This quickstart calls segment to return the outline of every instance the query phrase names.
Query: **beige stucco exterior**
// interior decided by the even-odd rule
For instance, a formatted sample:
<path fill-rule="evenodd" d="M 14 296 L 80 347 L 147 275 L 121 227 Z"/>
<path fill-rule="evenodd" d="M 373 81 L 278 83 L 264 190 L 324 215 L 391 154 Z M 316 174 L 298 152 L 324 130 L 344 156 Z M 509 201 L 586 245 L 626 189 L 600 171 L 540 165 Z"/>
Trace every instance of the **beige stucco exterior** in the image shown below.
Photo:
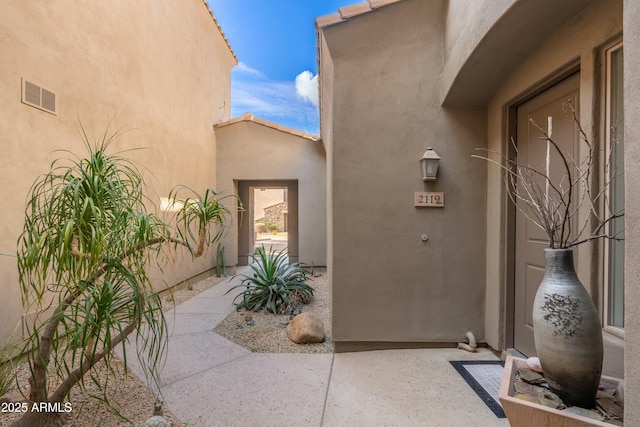
<path fill-rule="evenodd" d="M 640 4 L 632 0 L 625 0 L 623 8 L 623 20 L 625 51 L 624 65 L 625 113 L 625 150 L 626 220 L 628 225 L 626 230 L 625 289 L 625 373 L 626 396 L 625 405 L 625 419 L 632 424 L 640 424 L 640 366 L 637 355 L 640 354 L 640 226 L 640 193 L 634 190 L 640 183 L 640 105 L 640 81 L 637 77 L 637 71 L 640 66 L 640 29 L 637 24 L 640 19 Z"/>
<path fill-rule="evenodd" d="M 625 331 L 621 334 L 603 328 L 605 347 L 604 373 L 623 376 L 637 396 L 640 371 L 633 359 L 640 346 L 640 297 L 637 267 L 640 263 L 637 226 L 638 197 L 631 189 L 638 186 L 638 97 L 640 89 L 635 73 L 640 63 L 640 32 L 635 24 L 640 17 L 640 6 L 633 1 L 583 0 L 556 1 L 388 0 L 371 0 L 316 20 L 320 61 L 321 134 L 327 148 L 329 269 L 333 285 L 333 331 L 337 351 L 382 347 L 451 345 L 464 339 L 464 331 L 471 330 L 479 340 L 499 351 L 512 347 L 511 329 L 512 209 L 507 202 L 499 169 L 469 160 L 477 146 L 504 153 L 513 128 L 514 107 L 574 72 L 580 72 L 580 121 L 591 140 L 604 144 L 605 114 L 604 50 L 617 42 L 624 41 L 626 234 Z M 604 312 L 603 244 L 582 245 L 578 252 L 578 272 L 600 310 Z M 420 179 L 418 159 L 429 145 L 442 157 L 438 181 L 425 186 Z M 412 205 L 414 191 L 444 191 L 445 208 L 417 208 Z M 625 401 L 626 421 L 640 422 L 637 397 Z M 419 240 L 422 233 L 430 235 L 426 243 Z"/>
<path fill-rule="evenodd" d="M 294 260 L 306 265 L 325 266 L 327 249 L 326 238 L 326 172 L 324 147 L 317 137 L 300 132 L 246 114 L 240 117 L 215 125 L 217 140 L 217 177 L 218 189 L 226 194 L 238 194 L 238 185 L 242 182 L 249 182 L 256 186 L 267 185 L 280 182 L 294 182 L 297 189 L 297 198 L 293 200 L 294 194 L 289 193 L 289 220 L 298 223 L 296 228 L 289 224 L 289 237 L 298 242 L 289 242 L 290 248 L 295 254 Z M 238 256 L 248 255 L 238 252 L 238 232 L 242 221 L 250 225 L 251 218 L 245 213 L 238 216 L 224 240 L 225 252 L 225 263 L 229 265 L 238 265 Z M 228 203 L 232 210 L 238 206 L 234 199 L 229 199 L 224 203 Z M 293 204 L 297 204 L 297 218 L 290 214 L 295 211 Z M 297 229 L 297 238 L 291 231 Z M 248 239 L 248 234 L 239 237 Z"/>
<path fill-rule="evenodd" d="M 147 180 L 151 200 L 157 204 L 176 184 L 184 184 L 196 189 L 216 188 L 216 138 L 212 124 L 230 118 L 230 69 L 238 62 L 203 0 L 190 0 L 179 2 L 158 2 L 153 0 L 100 2 L 67 0 L 53 1 L 33 1 L 9 0 L 3 2 L 0 17 L 0 111 L 0 145 L 2 152 L 0 163 L 5 179 L 1 190 L 3 215 L 0 237 L 0 269 L 2 301 L 0 312 L 0 342 L 4 341 L 21 318 L 21 306 L 15 255 L 17 238 L 22 230 L 26 197 L 31 185 L 37 177 L 47 171 L 57 149 L 65 149 L 80 155 L 86 153 L 79 131 L 80 122 L 91 138 L 122 130 L 126 131 L 112 145 L 112 152 L 133 148 L 145 148 L 127 154 L 138 162 Z M 21 103 L 21 82 L 23 78 L 56 93 L 59 111 L 54 115 Z M 180 261 L 156 279 L 159 285 L 173 283 L 211 268 L 211 258 L 193 263 L 185 257 L 179 257 Z"/>
<path fill-rule="evenodd" d="M 331 209 L 329 213 L 330 268 L 333 282 L 333 335 L 338 351 L 343 344 L 349 348 L 370 348 L 388 343 L 411 345 L 423 343 L 450 343 L 464 338 L 468 330 L 484 342 L 485 206 L 486 167 L 469 156 L 475 147 L 486 145 L 485 107 L 441 108 L 438 78 L 442 71 L 445 2 L 402 1 L 324 28 L 321 33 L 321 125 L 323 140 L 327 146 Z M 433 183 L 422 183 L 419 160 L 428 146 L 432 146 L 442 158 L 438 180 Z M 414 192 L 445 191 L 445 208 L 414 208 Z M 420 239 L 423 233 L 429 236 L 427 243 Z"/>

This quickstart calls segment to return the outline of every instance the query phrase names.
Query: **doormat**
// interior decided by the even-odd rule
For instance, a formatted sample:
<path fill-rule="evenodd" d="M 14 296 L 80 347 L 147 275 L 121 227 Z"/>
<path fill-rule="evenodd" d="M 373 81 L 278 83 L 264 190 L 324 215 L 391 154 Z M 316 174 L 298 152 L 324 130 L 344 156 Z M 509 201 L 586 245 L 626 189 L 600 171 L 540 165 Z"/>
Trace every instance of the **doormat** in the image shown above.
<path fill-rule="evenodd" d="M 452 365 L 471 387 L 476 393 L 498 418 L 506 418 L 505 414 L 499 401 L 499 391 L 504 369 L 504 362 L 499 360 L 493 361 L 470 361 L 449 361 Z"/>

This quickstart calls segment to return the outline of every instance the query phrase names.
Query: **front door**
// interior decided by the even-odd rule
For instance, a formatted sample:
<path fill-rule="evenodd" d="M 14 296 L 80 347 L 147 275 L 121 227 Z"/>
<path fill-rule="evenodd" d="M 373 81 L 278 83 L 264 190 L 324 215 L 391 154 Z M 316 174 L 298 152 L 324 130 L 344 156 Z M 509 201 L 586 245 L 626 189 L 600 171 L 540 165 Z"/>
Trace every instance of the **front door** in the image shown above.
<path fill-rule="evenodd" d="M 538 171 L 545 172 L 547 161 L 547 143 L 537 126 L 547 131 L 548 125 L 548 117 L 551 117 L 552 129 L 552 138 L 564 152 L 575 159 L 578 145 L 576 128 L 571 111 L 568 105 L 569 101 L 577 111 L 579 91 L 579 74 L 575 74 L 519 106 L 517 110 L 517 145 L 520 161 L 531 166 Z M 514 316 L 513 341 L 515 349 L 528 356 L 536 356 L 532 323 L 532 311 L 535 295 L 544 273 L 544 258 L 543 249 L 549 245 L 546 233 L 526 217 L 521 210 L 526 208 L 518 201 L 515 218 L 515 253 Z M 559 183 L 562 177 L 562 167 L 552 154 L 550 164 L 550 174 L 553 182 Z"/>

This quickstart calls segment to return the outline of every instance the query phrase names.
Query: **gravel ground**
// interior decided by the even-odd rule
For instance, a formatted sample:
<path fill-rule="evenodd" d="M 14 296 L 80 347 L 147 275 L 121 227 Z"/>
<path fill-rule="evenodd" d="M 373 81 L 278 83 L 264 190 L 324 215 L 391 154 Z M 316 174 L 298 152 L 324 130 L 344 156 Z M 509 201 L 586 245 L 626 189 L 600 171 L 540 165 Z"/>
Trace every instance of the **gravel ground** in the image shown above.
<path fill-rule="evenodd" d="M 300 311 L 312 313 L 324 323 L 326 339 L 324 343 L 299 345 L 290 341 L 286 335 L 285 325 L 289 322 L 291 316 L 239 311 L 231 313 L 214 331 L 236 343 L 252 351 L 274 353 L 333 353 L 333 344 L 331 337 L 330 300 L 330 290 L 325 269 L 316 269 L 314 276 L 308 283 L 315 289 L 314 298 L 311 303 L 302 307 Z M 97 389 L 90 380 L 86 380 L 86 392 L 81 392 L 77 387 L 72 390 L 71 397 L 72 411 L 65 425 L 76 427 L 143 425 L 145 420 L 151 416 L 155 398 L 149 389 L 132 374 L 119 378 L 110 377 L 112 384 L 110 401 L 129 422 L 123 420 L 115 415 L 102 403 L 87 396 L 97 393 Z M 167 310 L 173 308 L 173 304 L 179 304 L 221 282 L 226 278 L 210 277 L 162 296 L 163 309 Z M 8 426 L 22 415 L 16 412 L 0 412 L 0 427 Z M 18 380 L 26 394 L 28 388 L 28 368 L 23 364 L 18 367 Z M 15 386 L 3 397 L 15 402 L 24 400 Z M 163 415 L 176 427 L 185 426 L 166 409 Z M 116 363 L 119 370 L 123 369 L 122 363 L 118 359 Z M 251 318 L 253 325 L 247 325 L 247 315 Z M 105 375 L 106 371 L 103 366 L 101 375 Z"/>
<path fill-rule="evenodd" d="M 334 353 L 331 331 L 330 289 L 327 278 L 326 269 L 319 269 L 315 268 L 314 275 L 308 283 L 314 288 L 314 298 L 310 303 L 301 307 L 301 311 L 311 313 L 322 321 L 325 327 L 325 339 L 324 343 L 299 345 L 289 340 L 286 334 L 286 325 L 290 320 L 290 315 L 277 315 L 259 312 L 250 312 L 243 310 L 233 312 L 214 329 L 216 333 L 254 352 L 269 353 Z M 241 292 L 242 288 L 238 288 L 237 293 Z"/>
<path fill-rule="evenodd" d="M 125 417 L 132 422 L 125 421 L 113 414 L 106 405 L 95 399 L 89 397 L 89 395 L 100 393 L 90 379 L 86 378 L 85 384 L 86 388 L 85 392 L 81 392 L 76 386 L 71 390 L 71 411 L 66 420 L 65 426 L 83 427 L 106 426 L 142 426 L 146 420 L 152 415 L 155 398 L 146 385 L 141 382 L 133 375 L 116 377 L 110 376 L 112 391 L 109 395 L 110 402 Z M 21 416 L 21 412 L 5 412 L 0 414 L 0 426 L 8 426 Z M 18 377 L 24 391 L 28 394 L 28 368 L 23 363 L 18 370 Z M 5 395 L 14 402 L 24 401 L 19 392 L 15 388 Z M 165 410 L 163 415 L 176 427 L 184 426 L 173 414 Z M 116 359 L 116 364 L 121 373 L 123 368 L 121 360 Z M 107 374 L 103 364 L 99 376 L 103 377 Z"/>

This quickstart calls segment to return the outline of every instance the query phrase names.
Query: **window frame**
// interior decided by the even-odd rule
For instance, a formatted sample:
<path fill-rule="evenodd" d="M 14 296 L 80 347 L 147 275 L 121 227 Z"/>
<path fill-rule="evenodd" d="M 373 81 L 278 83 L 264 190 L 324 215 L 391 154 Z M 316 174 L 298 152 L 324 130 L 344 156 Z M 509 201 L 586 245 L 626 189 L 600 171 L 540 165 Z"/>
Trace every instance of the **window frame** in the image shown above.
<path fill-rule="evenodd" d="M 605 98 L 604 102 L 605 106 L 605 135 L 606 159 L 610 159 L 613 139 L 612 130 L 613 125 L 612 120 L 612 106 L 613 102 L 612 79 L 612 54 L 623 49 L 623 41 L 620 40 L 606 47 L 604 51 L 605 67 L 605 85 L 604 92 Z M 622 338 L 625 336 L 625 331 L 624 326 L 620 327 L 612 324 L 611 295 L 611 284 L 610 280 L 611 266 L 611 255 L 610 240 L 604 241 L 603 296 L 603 329 Z M 606 201 L 604 209 L 609 210 L 610 206 L 609 202 L 612 200 L 611 193 L 611 187 L 607 188 Z M 608 180 L 611 172 L 609 162 L 605 161 L 604 179 Z M 624 297 L 623 299 L 622 312 L 624 317 Z"/>

